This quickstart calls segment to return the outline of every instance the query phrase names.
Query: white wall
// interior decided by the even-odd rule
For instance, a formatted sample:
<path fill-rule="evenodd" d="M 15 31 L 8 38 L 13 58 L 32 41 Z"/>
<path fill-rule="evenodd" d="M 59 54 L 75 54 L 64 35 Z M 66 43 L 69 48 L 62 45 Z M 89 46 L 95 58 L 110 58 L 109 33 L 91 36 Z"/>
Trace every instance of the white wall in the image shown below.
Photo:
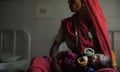
<path fill-rule="evenodd" d="M 48 54 L 49 50 L 53 42 L 55 35 L 57 32 L 60 25 L 60 23 L 61 19 L 62 19 L 71 15 L 71 14 L 68 8 L 67 4 L 67 0 L 10 0 L 4 0 L 0 2 L 0 28 L 3 29 L 26 29 L 30 32 L 32 40 L 32 57 L 37 56 L 49 55 Z M 110 30 L 119 29 L 120 27 L 119 22 L 120 24 L 120 7 L 119 9 L 120 0 L 100 0 L 100 2 L 102 6 L 106 16 L 108 23 L 108 25 Z M 52 7 L 53 11 L 52 15 L 53 14 L 51 18 L 41 18 L 43 19 L 36 18 L 34 13 L 36 3 L 49 3 Z"/>
<path fill-rule="evenodd" d="M 4 0 L 0 2 L 0 28 L 3 29 L 25 29 L 29 31 L 31 35 L 32 41 L 32 57 L 37 56 L 38 56 L 48 55 L 49 50 L 52 44 L 56 33 L 57 33 L 60 23 L 61 19 L 71 14 L 70 13 L 70 12 L 67 7 L 67 3 L 63 0 L 54 0 L 50 1 L 46 0 L 10 0 L 12 1 L 6 0 Z M 49 3 L 53 8 L 52 7 L 53 11 L 53 14 L 51 18 L 44 18 L 42 19 L 36 18 L 34 13 L 35 4 L 39 2 L 42 3 Z"/>
<path fill-rule="evenodd" d="M 119 7 L 120 1 L 120 0 L 99 0 L 102 6 L 104 12 L 106 16 L 108 22 L 108 26 L 110 30 L 120 30 L 120 13 L 119 15 L 120 11 L 120 7 L 119 9 L 120 5 Z"/>

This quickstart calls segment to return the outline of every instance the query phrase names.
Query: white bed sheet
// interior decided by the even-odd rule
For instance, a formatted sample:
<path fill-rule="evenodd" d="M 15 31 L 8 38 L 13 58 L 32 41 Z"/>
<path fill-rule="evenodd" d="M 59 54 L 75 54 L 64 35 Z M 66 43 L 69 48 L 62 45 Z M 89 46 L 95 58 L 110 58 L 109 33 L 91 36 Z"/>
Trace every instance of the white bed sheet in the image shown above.
<path fill-rule="evenodd" d="M 2 53 L 2 55 L 0 57 L 3 62 L 4 63 L 0 63 L 0 70 L 10 70 L 8 71 L 13 70 L 19 70 L 26 69 L 28 66 L 28 62 L 30 62 L 26 59 L 22 59 L 22 57 L 20 56 L 13 56 L 12 54 L 6 53 Z"/>

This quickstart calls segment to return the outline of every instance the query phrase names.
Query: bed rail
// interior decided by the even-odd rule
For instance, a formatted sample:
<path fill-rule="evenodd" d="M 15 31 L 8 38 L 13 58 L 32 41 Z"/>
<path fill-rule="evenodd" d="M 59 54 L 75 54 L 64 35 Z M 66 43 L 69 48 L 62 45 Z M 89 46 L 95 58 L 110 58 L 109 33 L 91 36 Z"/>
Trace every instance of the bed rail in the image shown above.
<path fill-rule="evenodd" d="M 10 53 L 14 56 L 19 55 L 29 60 L 30 60 L 31 56 L 31 38 L 30 33 L 26 30 L 0 30 L 0 55 L 3 55 L 3 53 Z"/>

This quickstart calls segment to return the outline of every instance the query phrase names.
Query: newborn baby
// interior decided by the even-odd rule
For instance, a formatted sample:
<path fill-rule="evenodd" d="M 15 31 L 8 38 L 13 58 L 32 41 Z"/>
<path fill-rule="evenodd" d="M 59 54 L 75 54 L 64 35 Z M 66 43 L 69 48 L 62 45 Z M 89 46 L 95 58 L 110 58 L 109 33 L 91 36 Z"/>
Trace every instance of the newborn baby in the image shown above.
<path fill-rule="evenodd" d="M 109 56 L 102 54 L 94 54 L 92 57 L 84 56 L 82 58 L 78 58 L 78 60 L 77 60 L 79 65 L 83 67 L 83 71 L 86 72 L 94 72 L 94 71 L 102 68 L 106 68 L 111 67 L 112 63 L 110 62 L 112 62 Z"/>
<path fill-rule="evenodd" d="M 112 62 L 109 56 L 102 54 L 94 54 L 92 57 L 84 56 L 82 58 L 78 58 L 78 60 L 77 60 L 80 66 L 84 66 L 93 67 L 94 69 L 98 69 L 102 68 L 111 67 L 112 63 L 110 62 Z"/>
<path fill-rule="evenodd" d="M 86 72 L 94 72 L 99 69 L 104 68 L 111 67 L 112 63 L 111 65 L 111 60 L 109 56 L 102 54 L 95 54 L 88 56 L 87 55 L 80 57 L 71 51 L 67 51 L 63 52 L 59 53 L 59 54 L 57 58 L 58 58 L 58 63 L 63 70 L 65 72 L 69 72 L 67 71 L 71 72 L 69 71 L 74 72 L 81 72 L 79 71 Z"/>
<path fill-rule="evenodd" d="M 92 56 L 90 62 L 91 60 L 91 62 L 94 66 L 105 67 L 111 67 L 112 63 L 112 62 L 109 56 L 102 54 L 96 54 Z"/>

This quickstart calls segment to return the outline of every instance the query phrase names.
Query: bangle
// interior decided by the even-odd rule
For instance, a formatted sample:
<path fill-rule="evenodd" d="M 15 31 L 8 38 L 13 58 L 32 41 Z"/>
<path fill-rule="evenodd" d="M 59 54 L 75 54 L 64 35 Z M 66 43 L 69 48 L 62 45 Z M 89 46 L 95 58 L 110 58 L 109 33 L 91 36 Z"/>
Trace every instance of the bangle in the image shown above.
<path fill-rule="evenodd" d="M 95 50 L 91 48 L 85 48 L 84 50 L 84 54 L 88 56 L 93 56 L 95 54 Z"/>
<path fill-rule="evenodd" d="M 86 61 L 81 61 L 81 60 L 80 56 L 78 59 L 77 57 L 77 61 L 80 66 L 86 66 L 88 62 Z"/>

